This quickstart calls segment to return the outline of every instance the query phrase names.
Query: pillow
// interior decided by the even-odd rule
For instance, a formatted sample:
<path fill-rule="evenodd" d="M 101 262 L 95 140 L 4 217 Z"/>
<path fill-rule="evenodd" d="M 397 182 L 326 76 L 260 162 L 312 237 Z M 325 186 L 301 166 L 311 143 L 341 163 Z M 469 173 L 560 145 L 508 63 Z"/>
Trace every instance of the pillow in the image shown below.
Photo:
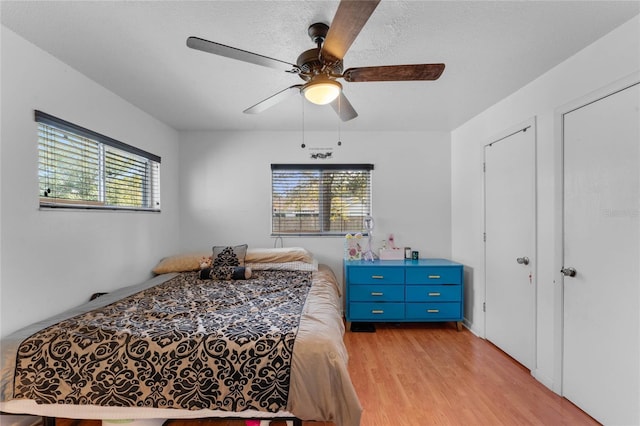
<path fill-rule="evenodd" d="M 253 248 L 247 250 L 245 261 L 252 263 L 274 263 L 295 262 L 314 263 L 313 255 L 305 249 L 300 247 L 287 247 L 285 248 Z"/>
<path fill-rule="evenodd" d="M 201 269 L 201 263 L 203 258 L 208 259 L 212 252 L 194 252 L 192 253 L 180 254 L 163 258 L 153 269 L 152 272 L 158 275 L 173 272 L 181 272 L 196 271 Z"/>
<path fill-rule="evenodd" d="M 199 278 L 202 280 L 206 279 L 229 280 L 242 280 L 251 278 L 252 273 L 251 268 L 247 267 L 231 266 L 223 266 L 216 268 L 205 268 L 201 270 Z"/>
<path fill-rule="evenodd" d="M 212 264 L 212 268 L 218 268 L 224 266 L 244 266 L 245 262 L 245 257 L 248 245 L 244 243 L 243 245 L 229 246 L 213 246 Z"/>
<path fill-rule="evenodd" d="M 270 263 L 253 263 L 245 262 L 245 266 L 250 268 L 254 270 L 278 270 L 301 271 L 318 271 L 318 262 L 315 260 L 311 263 L 302 262 L 298 261 L 292 262 Z"/>

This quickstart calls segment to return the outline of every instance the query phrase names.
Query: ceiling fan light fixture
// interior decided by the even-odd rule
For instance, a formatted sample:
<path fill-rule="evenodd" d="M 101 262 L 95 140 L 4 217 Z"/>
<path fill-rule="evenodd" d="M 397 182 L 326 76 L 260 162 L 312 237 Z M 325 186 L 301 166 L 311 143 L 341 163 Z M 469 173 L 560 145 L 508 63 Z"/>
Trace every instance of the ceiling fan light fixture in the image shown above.
<path fill-rule="evenodd" d="M 338 82 L 325 77 L 319 78 L 319 77 L 312 80 L 303 86 L 302 91 L 306 99 L 314 104 L 323 105 L 329 104 L 337 98 L 340 94 L 343 86 Z"/>

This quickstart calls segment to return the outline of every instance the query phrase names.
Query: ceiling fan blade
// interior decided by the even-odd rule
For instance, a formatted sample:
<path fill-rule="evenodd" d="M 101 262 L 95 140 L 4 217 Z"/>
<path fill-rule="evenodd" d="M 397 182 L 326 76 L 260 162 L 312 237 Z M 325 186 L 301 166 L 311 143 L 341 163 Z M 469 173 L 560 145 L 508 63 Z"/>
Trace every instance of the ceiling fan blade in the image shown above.
<path fill-rule="evenodd" d="M 240 49 L 228 46 L 219 43 L 192 36 L 187 39 L 187 46 L 194 49 L 254 64 L 276 69 L 284 71 L 297 73 L 299 69 L 297 65 Z"/>
<path fill-rule="evenodd" d="M 347 69 L 343 74 L 344 81 L 353 82 L 390 81 L 408 81 L 431 80 L 437 80 L 446 66 L 442 62 L 437 64 L 396 65 L 353 68 Z"/>
<path fill-rule="evenodd" d="M 381 0 L 342 0 L 339 5 L 329 29 L 321 51 L 321 56 L 327 63 L 332 63 L 343 59 L 347 51 L 360 32 L 380 1 Z"/>
<path fill-rule="evenodd" d="M 262 112 L 267 109 L 281 102 L 287 98 L 295 93 L 299 93 L 303 85 L 293 85 L 269 97 L 246 109 L 242 112 L 249 114 L 256 114 Z"/>
<path fill-rule="evenodd" d="M 335 100 L 330 103 L 332 107 L 341 119 L 343 121 L 348 121 L 357 117 L 358 115 L 354 108 L 346 97 L 342 91 L 339 96 Z"/>

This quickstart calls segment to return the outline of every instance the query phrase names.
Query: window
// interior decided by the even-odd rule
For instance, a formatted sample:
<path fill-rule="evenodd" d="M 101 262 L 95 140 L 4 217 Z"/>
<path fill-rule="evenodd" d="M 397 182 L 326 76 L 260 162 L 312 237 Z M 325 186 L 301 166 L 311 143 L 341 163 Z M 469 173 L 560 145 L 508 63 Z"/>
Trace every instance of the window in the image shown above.
<path fill-rule="evenodd" d="M 39 111 L 35 111 L 35 119 L 38 124 L 39 184 L 40 207 L 48 207 L 114 209 L 160 211 L 160 157 Z"/>
<path fill-rule="evenodd" d="M 374 166 L 370 164 L 329 164 L 320 166 L 307 164 L 272 164 L 272 235 L 342 235 L 346 233 L 363 232 L 363 222 L 365 217 L 371 215 L 371 172 Z"/>

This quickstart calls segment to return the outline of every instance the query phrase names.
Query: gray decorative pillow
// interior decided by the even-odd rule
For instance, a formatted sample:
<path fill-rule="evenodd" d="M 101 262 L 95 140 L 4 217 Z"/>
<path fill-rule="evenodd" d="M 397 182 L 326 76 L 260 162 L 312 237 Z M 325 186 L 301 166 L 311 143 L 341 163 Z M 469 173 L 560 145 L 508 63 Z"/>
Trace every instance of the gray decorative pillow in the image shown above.
<path fill-rule="evenodd" d="M 222 267 L 229 267 L 244 266 L 246 253 L 248 245 L 244 243 L 243 245 L 229 246 L 213 246 L 212 263 L 212 268 L 214 269 Z"/>
<path fill-rule="evenodd" d="M 205 268 L 200 271 L 200 279 L 203 280 L 209 279 L 226 281 L 229 280 L 243 280 L 251 278 L 252 273 L 251 268 L 247 267 L 231 266 L 223 266 L 216 268 Z"/>

